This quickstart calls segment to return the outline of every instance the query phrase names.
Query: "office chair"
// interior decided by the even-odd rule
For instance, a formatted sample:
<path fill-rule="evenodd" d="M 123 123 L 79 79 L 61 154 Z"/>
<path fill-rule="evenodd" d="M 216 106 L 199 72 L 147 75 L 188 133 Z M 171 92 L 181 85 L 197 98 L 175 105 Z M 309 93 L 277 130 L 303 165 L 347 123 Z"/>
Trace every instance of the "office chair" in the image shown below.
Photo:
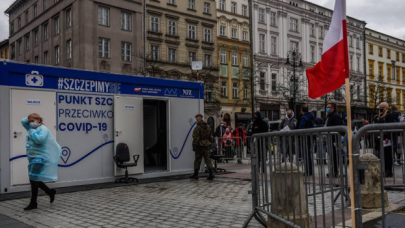
<path fill-rule="evenodd" d="M 118 179 L 115 180 L 115 183 L 122 182 L 128 183 L 130 181 L 134 181 L 139 182 L 138 178 L 134 178 L 128 177 L 128 173 L 127 168 L 129 167 L 133 167 L 137 166 L 137 163 L 139 159 L 139 155 L 133 155 L 134 163 L 123 163 L 130 161 L 130 155 L 128 146 L 124 143 L 119 143 L 116 148 L 116 156 L 112 156 L 118 168 L 125 168 L 125 177 Z"/>

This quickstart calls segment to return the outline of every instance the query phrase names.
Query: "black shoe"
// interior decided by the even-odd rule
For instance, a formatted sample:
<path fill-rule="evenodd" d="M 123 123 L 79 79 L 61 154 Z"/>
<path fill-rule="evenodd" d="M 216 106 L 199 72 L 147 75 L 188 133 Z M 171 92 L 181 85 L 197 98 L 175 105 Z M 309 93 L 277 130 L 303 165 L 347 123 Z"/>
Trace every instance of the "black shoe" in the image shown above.
<path fill-rule="evenodd" d="M 24 209 L 25 211 L 30 210 L 37 209 L 37 203 L 31 203 L 25 208 Z"/>
<path fill-rule="evenodd" d="M 207 180 L 213 180 L 215 177 L 213 173 L 213 170 L 211 169 L 209 169 L 209 177 L 208 175 Z"/>
<path fill-rule="evenodd" d="M 339 176 L 339 174 L 335 173 L 333 176 L 329 174 L 327 174 L 325 175 L 329 178 L 335 177 L 333 178 L 338 178 Z"/>
<path fill-rule="evenodd" d="M 195 170 L 193 175 L 190 176 L 190 179 L 193 179 L 198 180 L 199 176 L 198 178 L 198 172 L 200 171 L 196 170 Z"/>
<path fill-rule="evenodd" d="M 49 194 L 48 194 L 50 198 L 50 203 L 54 203 L 53 202 L 55 198 L 55 195 L 57 191 L 55 189 L 51 189 Z"/>

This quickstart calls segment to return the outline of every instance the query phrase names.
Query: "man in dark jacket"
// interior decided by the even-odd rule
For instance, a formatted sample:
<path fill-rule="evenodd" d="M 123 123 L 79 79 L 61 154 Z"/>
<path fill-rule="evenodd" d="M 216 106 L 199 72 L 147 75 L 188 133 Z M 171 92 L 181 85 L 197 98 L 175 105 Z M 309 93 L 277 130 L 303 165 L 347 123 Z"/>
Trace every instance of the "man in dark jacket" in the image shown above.
<path fill-rule="evenodd" d="M 306 167 L 305 171 L 305 175 L 310 176 L 312 176 L 313 172 L 312 158 L 311 145 L 311 137 L 309 136 L 303 136 L 304 138 L 300 138 L 305 140 L 301 141 L 300 148 L 304 150 L 304 153 L 301 152 L 302 155 L 304 155 L 305 161 L 305 167 Z M 309 110 L 308 105 L 303 105 L 301 108 L 301 115 L 298 129 L 307 129 L 312 128 L 314 127 L 314 123 L 315 117 L 312 112 L 309 112 Z M 308 139 L 306 140 L 304 139 L 306 138 Z M 306 147 L 307 151 L 305 151 Z M 306 146 L 304 145 L 307 144 Z"/>
<path fill-rule="evenodd" d="M 254 112 L 254 121 L 252 131 L 252 135 L 260 133 L 263 133 L 268 132 L 268 126 L 263 120 L 261 116 L 260 112 L 256 112 L 255 114 Z M 267 138 L 264 143 L 266 144 L 264 148 L 264 151 L 262 152 L 260 143 L 258 146 L 258 157 L 259 165 L 261 162 L 263 157 L 264 159 L 260 167 L 261 167 L 262 170 L 264 170 L 265 164 L 265 162 L 267 158 L 267 142 L 268 144 Z M 260 139 L 263 140 L 265 139 Z"/>
<path fill-rule="evenodd" d="M 336 103 L 329 103 L 326 108 L 327 118 L 325 122 L 325 127 L 340 126 L 344 124 L 340 115 L 337 111 L 337 107 Z M 333 165 L 334 177 L 338 177 L 339 173 L 338 167 L 339 152 L 336 151 L 336 146 L 334 145 L 332 147 L 333 163 L 329 163 Z M 333 144 L 337 144 L 336 143 L 336 137 L 332 137 L 332 140 Z M 327 174 L 328 178 L 329 177 L 331 175 Z M 328 155 L 331 157 L 331 154 Z"/>
<path fill-rule="evenodd" d="M 282 137 L 281 140 L 280 151 L 282 154 L 282 161 L 284 162 L 285 161 L 285 157 L 288 161 L 291 153 L 291 156 L 295 153 L 294 148 L 294 144 L 293 137 Z M 290 108 L 289 110 L 288 108 L 286 117 L 282 120 L 278 127 L 279 131 L 287 127 L 288 125 L 289 130 L 292 130 L 296 129 L 297 125 L 297 120 L 294 115 L 294 113 Z M 290 145 L 292 145 L 290 150 Z"/>
<path fill-rule="evenodd" d="M 278 129 L 279 131 L 283 129 L 287 126 L 291 129 L 289 130 L 294 130 L 297 126 L 297 120 L 294 115 L 294 113 L 290 108 L 289 110 L 288 108 L 286 117 L 283 119 L 279 125 Z"/>

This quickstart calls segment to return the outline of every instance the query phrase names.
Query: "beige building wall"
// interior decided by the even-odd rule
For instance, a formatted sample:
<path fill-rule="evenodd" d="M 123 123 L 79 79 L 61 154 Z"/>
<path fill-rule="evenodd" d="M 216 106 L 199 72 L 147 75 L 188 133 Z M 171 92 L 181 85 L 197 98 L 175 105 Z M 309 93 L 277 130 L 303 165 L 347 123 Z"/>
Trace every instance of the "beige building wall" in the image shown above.
<path fill-rule="evenodd" d="M 9 40 L 7 39 L 0 42 L 0 59 L 9 59 L 10 57 L 9 44 Z"/>
<path fill-rule="evenodd" d="M 142 0 L 136 0 L 132 1 L 118 0 L 113 1 L 103 0 L 96 1 L 86 0 L 77 1 L 73 0 L 54 1 L 50 0 L 41 1 L 17 0 L 4 12 L 9 15 L 10 29 L 10 45 L 11 59 L 22 62 L 26 62 L 67 67 L 90 70 L 132 74 L 133 69 L 138 67 L 140 61 L 135 53 L 142 52 Z M 99 58 L 99 38 L 109 39 L 109 56 L 105 58 Z M 131 43 L 131 61 L 123 61 L 121 57 L 121 42 Z M 121 16 L 123 12 L 130 15 L 131 26 L 129 30 L 123 30 L 121 26 Z M 107 25 L 99 25 L 99 7 L 107 8 L 108 14 Z M 68 44 L 71 40 L 71 55 L 68 55 Z M 56 47 L 59 47 L 59 55 L 57 55 Z M 60 29 L 57 34 L 57 25 Z M 72 20 L 68 24 L 68 18 Z"/>

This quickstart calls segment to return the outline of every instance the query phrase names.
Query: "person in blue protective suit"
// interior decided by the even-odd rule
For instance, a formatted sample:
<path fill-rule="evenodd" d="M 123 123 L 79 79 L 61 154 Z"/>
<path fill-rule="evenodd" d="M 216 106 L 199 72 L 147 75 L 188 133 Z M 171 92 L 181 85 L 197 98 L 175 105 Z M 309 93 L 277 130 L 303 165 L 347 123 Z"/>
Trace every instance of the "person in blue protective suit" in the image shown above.
<path fill-rule="evenodd" d="M 42 117 L 36 113 L 31 113 L 27 118 L 23 118 L 21 122 L 23 126 L 27 131 L 26 146 L 26 154 L 29 162 L 28 167 L 29 176 L 32 194 L 30 204 L 23 210 L 31 210 L 37 208 L 37 197 L 39 188 L 46 192 L 50 198 L 50 203 L 54 202 L 56 190 L 48 188 L 43 181 L 57 181 L 58 177 L 57 176 L 58 164 L 61 154 L 61 148 L 54 138 L 49 130 L 43 123 Z"/>

